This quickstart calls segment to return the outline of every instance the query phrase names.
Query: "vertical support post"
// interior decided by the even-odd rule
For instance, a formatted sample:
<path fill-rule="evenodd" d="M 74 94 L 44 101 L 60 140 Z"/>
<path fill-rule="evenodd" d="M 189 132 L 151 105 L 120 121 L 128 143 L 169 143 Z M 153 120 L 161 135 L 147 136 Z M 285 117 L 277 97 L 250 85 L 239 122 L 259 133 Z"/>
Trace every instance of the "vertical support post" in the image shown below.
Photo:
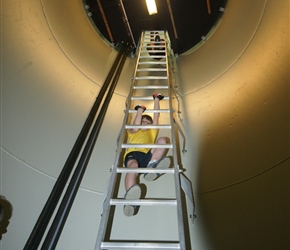
<path fill-rule="evenodd" d="M 109 25 L 104 11 L 101 3 L 100 0 L 97 0 L 98 5 L 102 15 L 107 31 L 110 38 L 111 42 L 115 42 L 114 41 Z"/>
<path fill-rule="evenodd" d="M 170 0 L 167 0 L 167 3 L 170 15 L 173 28 L 175 37 L 177 39 L 178 37 L 175 23 L 173 14 L 171 6 Z"/>
<path fill-rule="evenodd" d="M 123 16 L 123 21 L 125 25 L 127 32 L 128 36 L 131 40 L 132 44 L 133 42 L 134 48 L 136 48 L 136 44 L 132 33 L 131 29 L 126 13 L 122 0 L 118 0 L 119 5 L 121 12 Z"/>
<path fill-rule="evenodd" d="M 206 0 L 207 8 L 208 14 L 211 14 L 211 11 L 210 0 Z"/>

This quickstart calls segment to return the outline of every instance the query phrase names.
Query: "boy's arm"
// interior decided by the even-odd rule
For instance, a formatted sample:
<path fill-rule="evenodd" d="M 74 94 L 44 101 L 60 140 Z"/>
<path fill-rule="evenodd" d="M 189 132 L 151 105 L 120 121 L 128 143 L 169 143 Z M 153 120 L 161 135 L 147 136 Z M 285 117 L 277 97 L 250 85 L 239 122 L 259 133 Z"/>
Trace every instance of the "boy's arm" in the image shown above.
<path fill-rule="evenodd" d="M 164 97 L 161 93 L 157 93 L 153 95 L 154 101 L 154 108 L 155 110 L 159 110 L 160 108 L 160 103 L 159 105 L 160 99 L 161 101 Z M 160 114 L 159 112 L 155 113 L 154 112 L 153 121 L 153 125 L 158 125 L 158 122 Z"/>
<path fill-rule="evenodd" d="M 154 113 L 153 120 L 153 125 L 158 125 L 158 122 L 160 114 L 158 111 L 158 113 Z M 157 98 L 155 98 L 154 101 L 154 108 L 155 110 L 159 110 L 160 108 L 159 101 L 161 101 Z"/>
<path fill-rule="evenodd" d="M 142 115 L 143 113 L 146 109 L 146 107 L 144 106 L 137 105 L 135 108 L 137 111 L 133 124 L 134 125 L 141 125 L 142 121 Z M 128 132 L 130 133 L 134 133 L 138 132 L 139 128 L 132 128 L 134 129 L 129 129 Z"/>

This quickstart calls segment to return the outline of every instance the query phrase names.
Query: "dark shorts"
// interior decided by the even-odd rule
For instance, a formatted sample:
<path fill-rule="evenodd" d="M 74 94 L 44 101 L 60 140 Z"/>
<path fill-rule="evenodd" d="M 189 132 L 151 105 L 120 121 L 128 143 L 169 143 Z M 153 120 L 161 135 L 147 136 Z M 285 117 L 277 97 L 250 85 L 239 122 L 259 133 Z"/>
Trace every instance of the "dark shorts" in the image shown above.
<path fill-rule="evenodd" d="M 138 163 L 138 167 L 141 168 L 146 168 L 148 164 L 151 159 L 152 155 L 151 150 L 150 150 L 146 153 L 140 152 L 138 151 L 134 151 L 127 154 L 125 158 L 124 163 L 125 167 L 127 167 L 127 164 L 129 160 L 135 159 Z"/>

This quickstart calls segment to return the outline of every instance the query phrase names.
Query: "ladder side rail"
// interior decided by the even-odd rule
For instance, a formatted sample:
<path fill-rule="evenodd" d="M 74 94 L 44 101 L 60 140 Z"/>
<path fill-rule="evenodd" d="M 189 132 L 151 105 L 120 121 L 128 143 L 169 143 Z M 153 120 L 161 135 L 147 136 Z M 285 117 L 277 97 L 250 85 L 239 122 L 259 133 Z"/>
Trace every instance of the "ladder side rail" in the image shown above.
<path fill-rule="evenodd" d="M 80 153 L 84 143 L 89 133 L 89 131 L 92 126 L 94 120 L 107 88 L 108 88 L 119 63 L 121 59 L 122 55 L 125 51 L 126 46 L 124 43 L 115 60 L 101 89 L 94 103 L 84 124 L 80 133 L 77 138 L 73 147 L 51 192 L 49 196 L 27 241 L 24 247 L 25 250 L 32 249 L 37 249 L 42 239 L 49 222 L 64 190 L 66 184 L 72 171 L 78 157 Z"/>
<path fill-rule="evenodd" d="M 125 116 L 120 132 L 120 136 L 118 139 L 117 144 L 117 148 L 115 156 L 114 163 L 110 169 L 111 174 L 108 182 L 109 184 L 104 194 L 105 195 L 103 203 L 103 211 L 101 216 L 101 220 L 99 225 L 99 229 L 97 239 L 95 245 L 95 250 L 100 250 L 101 248 L 100 247 L 105 238 L 105 236 L 107 232 L 107 225 L 109 220 L 110 210 L 110 201 L 113 196 L 114 191 L 115 189 L 117 177 L 117 170 L 118 164 L 120 161 L 121 152 L 122 148 L 120 145 L 121 144 L 125 137 L 125 124 L 124 122 L 128 116 L 128 114 L 126 111 Z"/>
<path fill-rule="evenodd" d="M 116 183 L 117 175 L 117 167 L 120 160 L 121 151 L 122 149 L 121 145 L 123 141 L 125 138 L 125 129 L 126 121 L 128 118 L 129 113 L 125 111 L 125 116 L 120 132 L 120 136 L 117 143 L 117 149 L 115 157 L 114 164 L 111 168 L 111 173 L 109 181 L 108 189 L 106 192 L 103 204 L 103 211 L 101 220 L 99 226 L 99 230 L 95 246 L 95 250 L 99 250 L 101 249 L 101 245 L 104 240 L 107 229 L 106 225 L 108 224 L 109 217 L 110 213 L 110 201 L 113 196 L 114 191 Z M 128 105 L 126 109 L 130 108 L 129 107 Z"/>
<path fill-rule="evenodd" d="M 178 109 L 177 108 L 178 117 L 181 112 L 180 109 L 180 102 L 177 94 L 179 93 L 175 90 L 176 86 L 177 85 L 171 86 L 174 84 L 171 84 L 172 82 L 172 78 L 171 74 L 169 75 L 170 83 L 170 84 L 169 84 L 174 95 L 177 101 L 177 105 Z M 182 153 L 186 153 L 187 151 L 185 148 L 186 143 L 186 139 L 182 130 L 179 125 L 173 117 L 173 121 L 183 139 L 183 144 Z M 169 36 L 167 30 L 166 33 L 166 39 L 168 42 L 168 48 L 171 60 L 173 64 L 174 57 L 173 50 L 169 48 L 171 48 L 170 43 L 170 41 Z M 172 66 L 171 64 L 170 67 L 168 66 L 168 70 L 171 70 L 167 72 L 172 72 L 172 76 L 173 75 Z M 168 65 L 169 65 L 170 64 L 168 59 Z"/>
<path fill-rule="evenodd" d="M 166 30 L 165 35 L 166 39 L 168 42 L 169 55 L 169 59 L 170 58 L 174 57 L 174 52 L 172 48 L 171 47 L 171 43 L 168 32 Z"/>
<path fill-rule="evenodd" d="M 191 220 L 192 224 L 193 223 L 195 218 L 196 218 L 195 211 L 195 207 L 193 191 L 191 182 L 190 181 L 184 174 L 182 170 L 180 170 L 179 178 L 180 180 L 181 187 L 185 194 L 189 200 L 190 212 L 189 216 Z M 179 108 L 179 100 L 177 94 L 179 95 L 179 94 L 176 90 L 177 87 L 175 82 L 174 85 L 172 81 L 173 76 L 175 73 L 173 70 L 176 63 L 175 57 L 172 49 L 168 51 L 170 51 L 171 55 L 170 59 L 171 65 L 170 69 L 171 69 L 170 73 L 172 73 L 172 77 L 170 77 L 171 83 L 171 89 L 173 92 L 177 100 L 178 104 L 178 110 L 177 115 L 179 116 L 181 112 Z M 174 117 L 173 120 L 178 130 L 180 136 L 181 135 L 183 139 L 183 144 L 182 153 L 186 153 L 187 152 L 186 148 L 185 150 L 186 140 L 183 132 L 179 124 L 175 121 Z M 167 37 L 170 42 L 169 38 L 168 33 L 166 33 Z M 185 247 L 185 246 L 186 245 L 182 246 Z M 181 246 L 183 245 L 182 243 Z"/>
<path fill-rule="evenodd" d="M 177 101 L 178 105 L 178 109 L 176 110 L 178 110 L 178 114 L 180 114 L 181 113 L 180 108 L 180 102 L 178 96 L 179 94 L 176 90 L 177 86 L 175 84 L 172 88 L 173 93 Z M 171 82 L 174 77 L 172 76 L 173 74 L 174 73 L 170 74 Z M 173 70 L 169 71 L 172 72 L 172 71 Z M 172 83 L 171 85 L 173 85 Z"/>
<path fill-rule="evenodd" d="M 184 224 L 183 220 L 184 220 L 183 216 L 182 205 L 181 193 L 180 186 L 181 185 L 180 183 L 179 166 L 177 160 L 177 156 L 176 147 L 173 147 L 172 151 L 173 155 L 173 159 L 175 171 L 174 177 L 175 181 L 175 188 L 177 203 L 177 211 L 179 223 L 178 224 L 179 230 L 178 228 L 179 233 L 179 237 L 180 241 L 181 249 L 186 249 L 185 243 L 185 239 Z M 171 130 L 172 144 L 175 145 L 176 145 L 176 140 L 174 132 L 174 129 Z M 171 121 L 173 122 L 172 112 L 171 115 Z M 171 104 L 170 104 L 171 106 L 173 105 Z"/>
<path fill-rule="evenodd" d="M 114 164 L 111 169 L 111 177 L 110 177 L 108 189 L 103 204 L 104 209 L 102 215 L 101 222 L 100 220 L 99 230 L 97 238 L 95 245 L 95 250 L 100 250 L 101 246 L 104 241 L 107 230 L 107 226 L 109 218 L 110 213 L 110 201 L 113 196 L 114 190 L 115 190 L 117 175 L 117 170 L 118 164 L 120 160 L 121 152 L 123 149 L 122 145 L 125 138 L 126 127 L 129 115 L 129 111 L 131 106 L 132 101 L 130 97 L 134 91 L 133 86 L 135 81 L 138 64 L 140 57 L 140 49 L 141 51 L 140 47 L 139 50 L 135 66 L 134 74 L 132 78 L 131 84 L 130 91 L 125 103 L 126 107 L 125 114 L 117 143 L 117 151 L 115 157 Z M 144 33 L 143 31 L 141 38 L 142 36 L 141 41 L 142 41 L 144 37 Z"/>
<path fill-rule="evenodd" d="M 179 166 L 177 160 L 177 153 L 176 146 L 175 146 L 174 146 L 172 150 L 174 166 L 175 170 L 174 178 L 175 180 L 175 188 L 177 204 L 178 227 L 179 237 L 180 249 L 186 249 L 185 231 L 184 228 L 184 219 L 182 206 L 181 191 L 181 187 L 179 170 Z M 169 106 L 172 111 L 173 111 L 172 98 L 171 99 L 172 95 L 171 81 L 170 77 L 168 77 L 168 81 L 169 89 L 168 87 L 169 97 Z M 171 136 L 172 144 L 176 145 L 175 131 L 171 128 Z M 169 72 L 169 66 L 168 57 L 169 59 L 168 53 L 168 49 L 165 50 L 166 58 L 166 62 L 167 72 Z M 173 112 L 170 112 L 170 119 L 172 127 L 173 128 L 174 126 Z M 166 44 L 166 49 L 168 46 L 168 41 L 166 38 L 165 42 Z"/>
<path fill-rule="evenodd" d="M 109 180 L 109 184 L 105 199 L 104 200 L 103 207 L 106 208 L 110 208 L 110 200 L 113 196 L 114 191 L 116 183 L 117 175 L 117 169 L 121 154 L 122 149 L 122 144 L 125 139 L 126 125 L 129 115 L 129 110 L 131 102 L 130 98 L 128 98 L 126 102 L 126 105 L 125 116 L 123 120 L 122 126 L 119 134 L 120 134 L 117 144 L 117 149 L 115 158 L 114 163 L 111 169 L 111 175 Z M 104 209 L 102 215 L 101 221 L 99 227 L 99 231 L 95 246 L 95 250 L 100 250 L 101 248 L 100 247 L 105 238 L 106 230 L 107 230 L 106 226 L 108 222 L 110 213 L 110 209 Z M 130 88 L 130 92 L 129 96 L 132 95 L 133 89 L 134 88 Z M 132 86 L 134 83 L 134 81 L 132 81 Z"/>
<path fill-rule="evenodd" d="M 111 85 L 107 93 L 106 97 L 93 127 L 86 144 L 70 182 L 60 205 L 53 221 L 47 234 L 42 246 L 41 250 L 50 249 L 54 249 L 56 246 L 66 221 L 80 186 L 83 177 L 87 167 L 101 128 L 107 110 L 112 96 L 117 83 L 130 48 L 127 43 L 126 49 L 126 53 L 123 54 L 120 63 L 118 67 Z"/>
<path fill-rule="evenodd" d="M 183 144 L 182 153 L 186 153 L 187 152 L 186 147 L 186 139 L 182 130 L 176 120 L 173 118 L 174 123 L 176 126 L 178 130 L 180 135 L 182 136 L 183 140 Z M 180 112 L 181 114 L 180 107 L 180 102 L 178 97 L 179 93 L 176 90 L 177 85 L 171 86 L 174 84 L 170 84 L 172 91 L 176 99 L 177 103 L 177 113 L 179 117 Z M 174 63 L 174 54 L 172 49 L 168 49 L 169 51 L 169 56 L 171 59 L 171 63 Z M 174 73 L 172 69 L 172 64 L 171 67 L 168 67 L 170 74 L 171 72 L 173 73 L 169 75 L 169 79 L 171 80 L 172 83 L 172 76 Z M 166 38 L 168 42 L 168 48 L 171 48 L 170 43 L 168 32 L 166 32 Z M 168 64 L 170 64 L 169 62 Z"/>
<path fill-rule="evenodd" d="M 137 59 L 135 64 L 134 75 L 132 78 L 132 84 L 133 86 L 136 79 L 136 77 L 139 61 L 140 61 L 141 53 L 142 44 L 144 40 L 145 34 L 145 32 L 142 32 L 141 37 L 139 44 L 138 53 Z M 128 99 L 129 97 L 130 96 L 132 95 L 128 95 Z"/>

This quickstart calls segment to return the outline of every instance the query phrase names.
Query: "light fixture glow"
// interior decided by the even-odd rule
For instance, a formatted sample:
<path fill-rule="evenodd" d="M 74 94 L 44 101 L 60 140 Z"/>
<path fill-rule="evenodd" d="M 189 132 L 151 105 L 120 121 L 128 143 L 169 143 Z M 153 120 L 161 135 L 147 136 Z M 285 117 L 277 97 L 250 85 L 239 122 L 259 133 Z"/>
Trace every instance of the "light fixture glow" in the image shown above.
<path fill-rule="evenodd" d="M 146 0 L 147 10 L 148 8 L 149 15 L 153 15 L 157 13 L 157 9 L 156 5 L 155 0 Z"/>

